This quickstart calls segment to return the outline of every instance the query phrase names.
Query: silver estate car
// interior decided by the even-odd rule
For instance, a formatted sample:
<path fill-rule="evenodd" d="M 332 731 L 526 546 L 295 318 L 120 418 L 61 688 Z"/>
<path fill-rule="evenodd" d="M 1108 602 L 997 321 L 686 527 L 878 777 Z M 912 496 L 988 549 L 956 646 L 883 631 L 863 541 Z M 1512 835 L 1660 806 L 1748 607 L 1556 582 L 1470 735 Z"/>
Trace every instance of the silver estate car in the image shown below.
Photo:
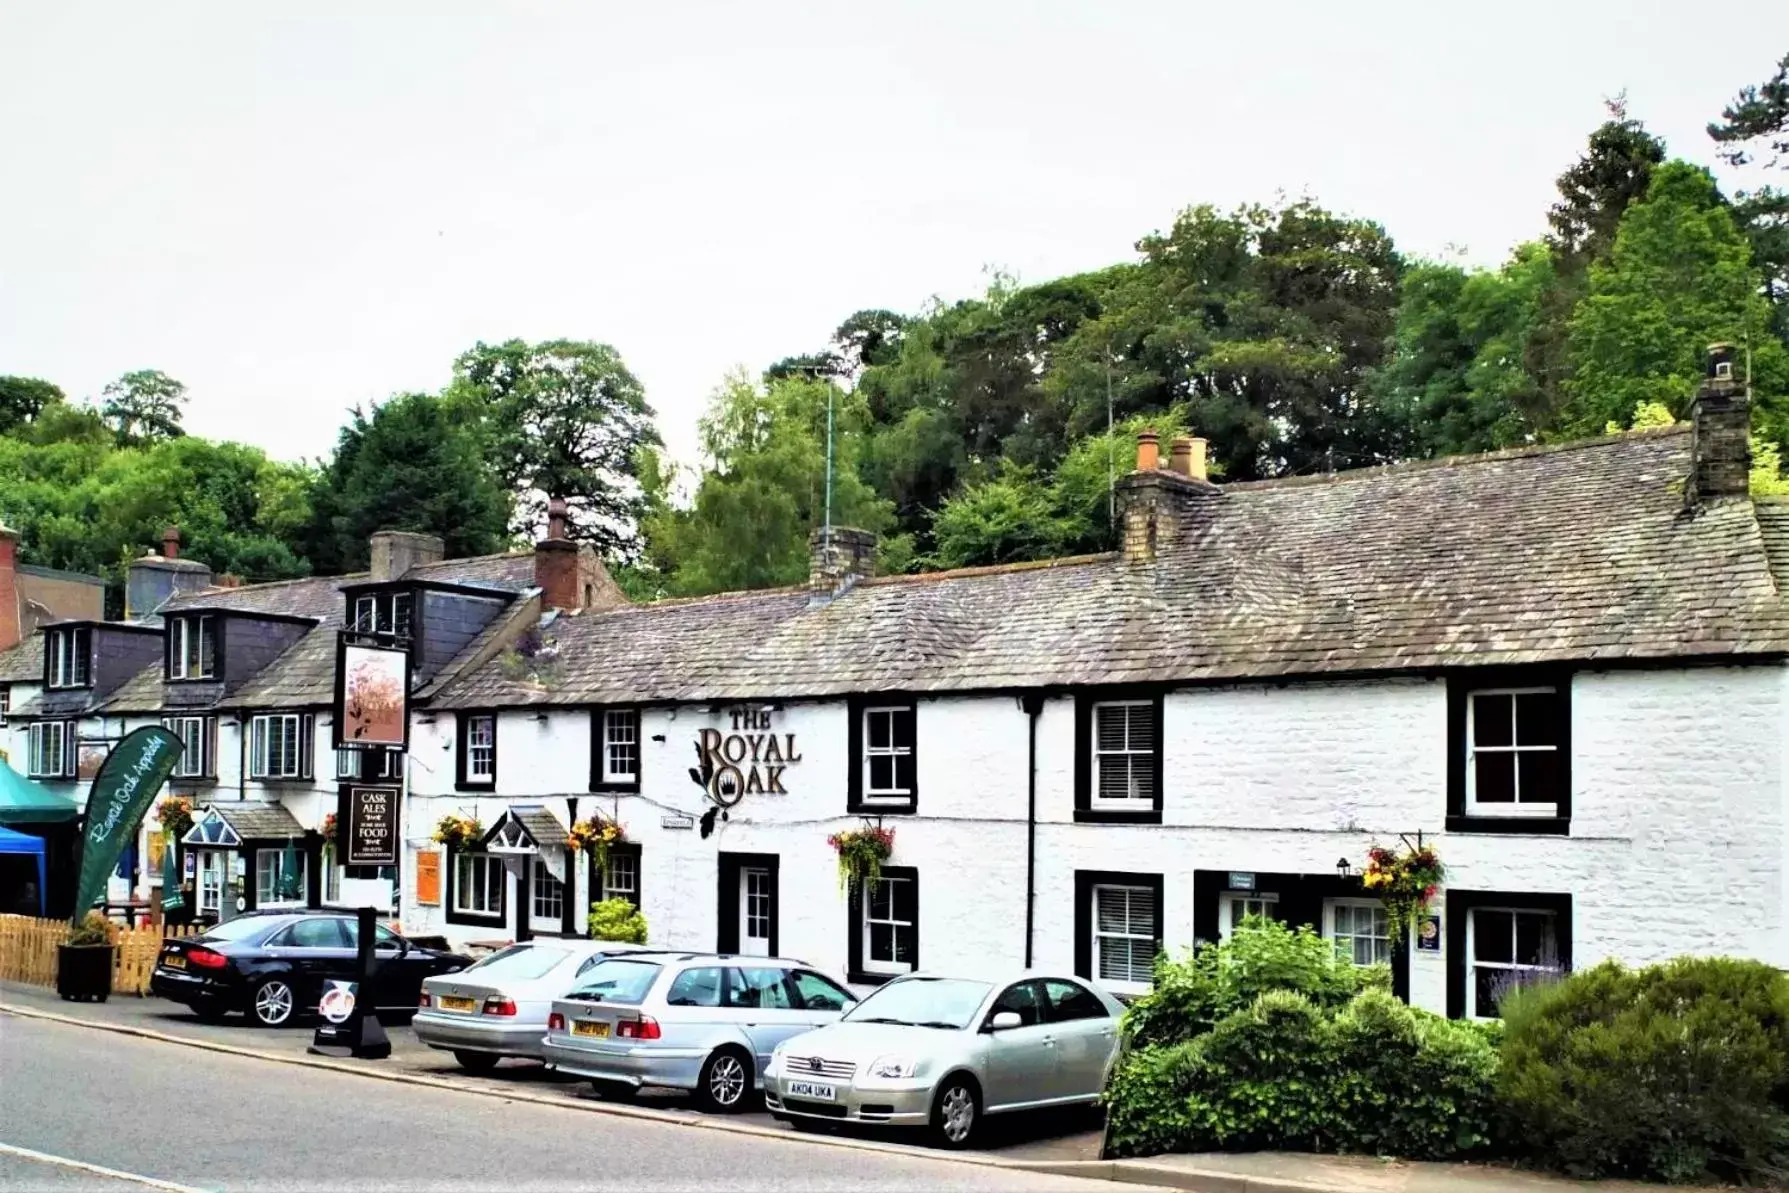
<path fill-rule="evenodd" d="M 590 940 L 550 939 L 514 944 L 489 955 L 460 972 L 424 980 L 413 1027 L 418 1039 L 434 1048 L 451 1051 L 461 1067 L 474 1072 L 488 1071 L 504 1056 L 539 1059 L 552 1001 L 574 987 L 581 976 L 607 957 L 642 951 L 642 946 Z"/>
<path fill-rule="evenodd" d="M 931 1127 L 939 1142 L 952 1148 L 969 1145 L 983 1115 L 1096 1101 L 1103 1089 L 1116 1051 L 1122 1004 L 1106 992 L 1078 977 L 1022 970 L 986 979 L 920 973 L 896 978 L 862 1000 L 836 1024 L 789 1040 L 773 1053 L 765 1079 L 765 1103 L 773 1115 L 801 1126 L 823 1121 Z"/>
<path fill-rule="evenodd" d="M 623 1097 L 645 1086 L 691 1090 L 705 1108 L 731 1113 L 747 1106 L 774 1049 L 788 1038 L 834 1022 L 856 999 L 841 982 L 802 962 L 784 959 L 683 953 L 611 957 L 598 963 L 551 1009 L 542 1055 L 550 1068 L 589 1078 L 601 1093 Z"/>

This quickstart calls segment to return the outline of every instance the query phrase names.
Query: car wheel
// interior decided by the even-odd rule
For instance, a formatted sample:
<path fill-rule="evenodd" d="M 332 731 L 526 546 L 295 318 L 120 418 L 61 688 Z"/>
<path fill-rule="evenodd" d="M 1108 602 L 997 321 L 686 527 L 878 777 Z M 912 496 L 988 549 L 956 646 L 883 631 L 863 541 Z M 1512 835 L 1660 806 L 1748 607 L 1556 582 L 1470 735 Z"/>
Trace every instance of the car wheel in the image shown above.
<path fill-rule="evenodd" d="M 295 1012 L 296 1001 L 293 989 L 287 981 L 281 978 L 269 978 L 260 983 L 255 989 L 250 1008 L 251 1018 L 260 1025 L 266 1027 L 281 1027 L 290 1022 Z"/>
<path fill-rule="evenodd" d="M 487 1073 L 493 1070 L 501 1059 L 497 1054 L 466 1050 L 454 1050 L 453 1056 L 462 1069 L 472 1073 Z"/>
<path fill-rule="evenodd" d="M 752 1065 L 748 1056 L 736 1048 L 721 1048 L 711 1055 L 703 1066 L 699 1079 L 697 1097 L 703 1108 L 722 1113 L 735 1113 L 745 1108 L 753 1083 Z"/>
<path fill-rule="evenodd" d="M 980 1117 L 979 1090 L 973 1081 L 963 1076 L 955 1076 L 948 1079 L 941 1087 L 935 1099 L 932 1120 L 933 1135 L 945 1147 L 955 1149 L 967 1147 L 975 1137 Z"/>

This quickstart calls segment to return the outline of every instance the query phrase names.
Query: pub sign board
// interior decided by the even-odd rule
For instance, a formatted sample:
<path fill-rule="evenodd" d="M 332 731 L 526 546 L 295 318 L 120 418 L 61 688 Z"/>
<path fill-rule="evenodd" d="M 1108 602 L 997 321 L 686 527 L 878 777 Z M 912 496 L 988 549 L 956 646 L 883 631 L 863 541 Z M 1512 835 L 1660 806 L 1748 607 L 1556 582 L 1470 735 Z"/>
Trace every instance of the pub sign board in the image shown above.
<path fill-rule="evenodd" d="M 347 634 L 338 639 L 335 703 L 332 725 L 332 745 L 338 749 L 407 748 L 409 727 L 408 708 L 410 665 L 408 650 L 349 641 Z"/>
<path fill-rule="evenodd" d="M 339 798 L 337 846 L 341 856 L 341 865 L 398 865 L 398 816 L 401 790 L 397 787 L 350 785 L 343 789 Z"/>

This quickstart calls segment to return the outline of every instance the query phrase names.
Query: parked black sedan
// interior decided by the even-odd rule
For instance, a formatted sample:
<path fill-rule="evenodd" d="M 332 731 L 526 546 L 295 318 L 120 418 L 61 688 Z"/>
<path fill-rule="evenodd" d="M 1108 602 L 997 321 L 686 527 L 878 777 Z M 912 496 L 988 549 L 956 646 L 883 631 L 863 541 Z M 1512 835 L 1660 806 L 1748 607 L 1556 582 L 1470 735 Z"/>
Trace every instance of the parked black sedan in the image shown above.
<path fill-rule="evenodd" d="M 198 937 L 165 940 L 151 979 L 151 993 L 189 1006 L 201 1018 L 220 1019 L 231 1011 L 243 1011 L 253 1023 L 275 1028 L 317 1008 L 326 978 L 353 980 L 356 971 L 358 923 L 353 916 L 323 912 L 252 912 L 224 922 Z M 473 959 L 416 945 L 378 924 L 370 989 L 361 993 L 381 1012 L 415 1013 L 423 978 L 464 970 Z"/>

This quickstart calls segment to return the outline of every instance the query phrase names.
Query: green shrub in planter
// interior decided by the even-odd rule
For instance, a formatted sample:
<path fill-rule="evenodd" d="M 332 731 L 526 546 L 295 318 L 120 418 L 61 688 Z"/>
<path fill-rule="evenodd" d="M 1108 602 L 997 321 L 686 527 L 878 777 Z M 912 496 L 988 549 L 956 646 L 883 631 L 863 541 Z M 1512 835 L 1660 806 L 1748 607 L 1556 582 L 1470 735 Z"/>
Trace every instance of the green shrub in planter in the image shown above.
<path fill-rule="evenodd" d="M 105 1002 L 111 993 L 115 947 L 119 934 L 118 927 L 101 912 L 91 911 L 72 927 L 65 942 L 58 946 L 57 991 L 66 1000 Z"/>
<path fill-rule="evenodd" d="M 1500 1005 L 1505 1020 L 1499 1093 L 1511 1148 L 1538 1162 L 1584 1177 L 1622 1176 L 1678 1182 L 1712 1179 L 1754 1181 L 1778 1178 L 1789 1161 L 1789 977 L 1766 965 L 1750 961 L 1686 958 L 1635 972 L 1610 962 L 1547 984 L 1514 992 Z"/>
<path fill-rule="evenodd" d="M 1293 929 L 1276 921 L 1251 916 L 1228 939 L 1182 959 L 1157 958 L 1153 990 L 1135 1002 L 1124 1018 L 1126 1041 L 1135 1047 L 1182 1042 L 1208 1032 L 1222 1019 L 1253 1004 L 1261 994 L 1277 989 L 1302 994 L 1317 1008 L 1340 1008 L 1364 989 L 1390 989 L 1389 968 L 1382 966 L 1362 968 L 1339 956 L 1334 944 L 1306 926 Z"/>
<path fill-rule="evenodd" d="M 1330 1097 L 1338 1150 L 1421 1159 L 1446 1159 L 1481 1151 L 1491 1143 L 1498 1055 L 1489 1033 L 1471 1024 L 1458 1023 L 1410 1008 L 1385 991 L 1364 992 L 1334 1017 L 1334 1069 Z"/>
<path fill-rule="evenodd" d="M 592 903 L 588 921 L 592 937 L 597 940 L 639 944 L 646 944 L 648 927 L 645 917 L 631 902 L 620 897 Z"/>

